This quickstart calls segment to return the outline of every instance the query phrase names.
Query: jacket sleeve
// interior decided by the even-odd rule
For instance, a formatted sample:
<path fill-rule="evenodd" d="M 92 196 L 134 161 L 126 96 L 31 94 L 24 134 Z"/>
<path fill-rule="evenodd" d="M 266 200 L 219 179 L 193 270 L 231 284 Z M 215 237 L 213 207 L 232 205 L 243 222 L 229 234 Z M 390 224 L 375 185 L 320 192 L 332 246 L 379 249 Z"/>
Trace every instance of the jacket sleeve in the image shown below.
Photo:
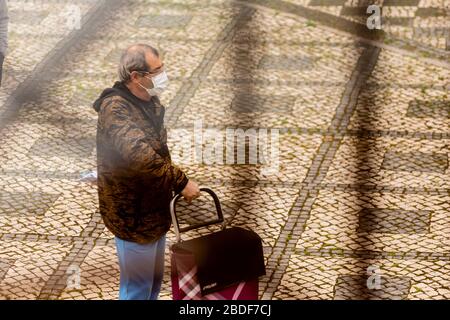
<path fill-rule="evenodd" d="M 150 143 L 149 137 L 134 123 L 128 110 L 126 104 L 117 101 L 105 100 L 104 105 L 101 109 L 99 115 L 103 120 L 105 132 L 111 141 L 114 147 L 121 155 L 124 160 L 129 163 L 130 169 L 155 178 L 162 177 L 168 178 L 175 192 L 180 193 L 188 183 L 188 179 L 181 169 L 171 163 L 170 158 L 163 158 L 154 150 Z"/>

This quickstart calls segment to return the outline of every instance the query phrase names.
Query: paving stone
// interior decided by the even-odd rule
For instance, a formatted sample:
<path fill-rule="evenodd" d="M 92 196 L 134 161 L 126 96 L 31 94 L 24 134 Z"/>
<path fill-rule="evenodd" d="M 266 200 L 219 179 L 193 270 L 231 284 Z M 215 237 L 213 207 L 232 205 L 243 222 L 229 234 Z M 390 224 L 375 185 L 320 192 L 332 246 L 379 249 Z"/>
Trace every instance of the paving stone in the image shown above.
<path fill-rule="evenodd" d="M 79 107 L 81 105 L 88 105 L 88 106 L 92 105 L 92 101 L 95 101 L 96 98 L 98 98 L 103 90 L 102 88 L 88 88 L 84 89 L 75 91 L 72 97 L 69 101 L 68 104 L 75 107 Z"/>
<path fill-rule="evenodd" d="M 118 64 L 123 53 L 125 48 L 120 48 L 118 49 L 112 49 L 109 54 L 105 57 L 105 60 L 112 63 Z"/>
<path fill-rule="evenodd" d="M 238 93 L 233 100 L 231 105 L 231 109 L 236 112 L 241 113 L 250 113 L 257 112 L 270 113 L 291 114 L 295 103 L 296 97 L 279 97 L 267 96 L 267 97 L 251 94 L 246 93 Z"/>
<path fill-rule="evenodd" d="M 411 281 L 409 278 L 395 277 L 386 277 L 380 276 L 379 290 L 376 286 L 374 289 L 369 288 L 373 283 L 368 284 L 368 277 L 355 276 L 349 275 L 351 276 L 342 276 L 338 277 L 335 287 L 335 293 L 334 300 L 377 300 L 382 299 L 397 300 L 406 299 L 408 295 L 411 285 Z"/>
<path fill-rule="evenodd" d="M 418 6 L 420 2 L 420 0 L 387 0 L 383 1 L 383 6 Z"/>
<path fill-rule="evenodd" d="M 56 127 L 62 130 L 67 134 L 71 134 L 72 133 L 81 131 L 85 128 L 91 128 L 96 127 L 97 123 L 97 119 L 87 118 L 80 118 L 64 116 L 49 116 L 44 119 L 34 118 L 29 120 L 29 123 L 33 123 L 49 125 Z M 77 143 L 76 142 L 71 143 Z"/>
<path fill-rule="evenodd" d="M 405 17 L 382 17 L 381 20 L 382 25 L 391 26 L 395 26 L 412 27 L 414 22 L 414 20 L 413 18 Z"/>
<path fill-rule="evenodd" d="M 403 171 L 408 171 L 412 172 L 416 171 L 423 172 L 430 172 L 445 173 L 448 167 L 448 158 L 447 154 L 439 153 L 432 154 L 422 153 L 403 153 L 392 151 L 388 151 L 385 155 L 382 165 L 382 169 L 386 170 Z"/>
<path fill-rule="evenodd" d="M 430 112 L 445 112 L 445 101 L 448 100 L 445 90 L 437 90 L 432 88 L 431 83 L 436 83 L 445 87 L 445 82 L 448 77 L 440 68 L 435 68 L 429 64 L 419 62 L 415 59 L 391 52 L 383 51 L 372 75 L 358 100 L 357 112 L 353 115 L 350 128 L 374 128 L 390 130 L 426 132 L 440 132 L 445 127 L 449 125 L 448 119 L 444 117 L 416 118 L 411 118 L 408 111 L 422 109 Z M 402 88 L 379 88 L 376 83 L 395 82 L 402 77 L 410 78 L 412 83 L 416 83 L 418 87 Z M 434 104 L 418 104 L 413 101 L 429 101 Z"/>
<path fill-rule="evenodd" d="M 48 14 L 48 12 L 42 11 L 35 11 L 15 10 L 10 10 L 9 12 L 10 18 L 10 22 L 13 24 L 21 24 L 25 25 L 34 26 L 39 24 L 45 19 Z"/>
<path fill-rule="evenodd" d="M 429 118 L 427 117 L 436 118 L 443 118 L 450 119 L 450 100 L 446 101 L 431 101 L 415 100 L 410 102 L 407 114 L 408 117 L 423 118 Z"/>
<path fill-rule="evenodd" d="M 43 216 L 47 211 L 55 202 L 58 198 L 60 194 L 34 193 L 13 193 L 2 191 L 0 195 L 0 215 L 6 215 L 11 216 L 15 215 L 26 216 L 26 215 Z"/>
<path fill-rule="evenodd" d="M 309 3 L 310 6 L 343 6 L 346 2 L 346 0 L 311 0 Z"/>
<path fill-rule="evenodd" d="M 437 36 L 445 38 L 449 33 L 450 32 L 450 28 L 448 27 L 415 27 L 414 26 L 413 31 L 414 36 L 423 36 L 428 37 Z"/>
<path fill-rule="evenodd" d="M 429 232 L 432 211 L 409 211 L 388 209 L 370 208 L 364 208 L 359 213 L 359 232 L 380 233 L 393 233 L 404 234 L 425 233 Z"/>
<path fill-rule="evenodd" d="M 293 56 L 295 57 L 285 55 L 281 56 L 273 56 L 265 55 L 261 60 L 259 64 L 259 69 L 270 70 L 286 70 L 295 71 L 300 69 L 304 70 L 310 69 L 314 67 L 314 59 L 306 56 Z"/>
<path fill-rule="evenodd" d="M 14 264 L 14 260 L 0 259 L 0 282 L 3 280 L 10 267 Z"/>
<path fill-rule="evenodd" d="M 379 138 L 359 139 L 345 138 L 339 148 L 330 169 L 327 174 L 326 182 L 341 183 L 354 183 L 364 181 L 369 184 L 394 185 L 401 185 L 411 187 L 424 187 L 431 188 L 442 187 L 446 188 L 449 180 L 445 178 L 446 156 L 442 151 L 446 149 L 446 143 L 442 141 L 431 142 L 418 139 L 388 138 Z M 343 160 L 355 165 L 342 166 Z M 385 170 L 385 164 L 388 165 L 389 170 Z"/>
<path fill-rule="evenodd" d="M 423 8 L 419 7 L 415 13 L 417 17 L 433 17 L 440 16 L 444 17 L 448 16 L 448 7 L 447 9 L 443 8 L 432 8 L 426 7 L 428 8 Z"/>
<path fill-rule="evenodd" d="M 446 234 L 446 223 L 450 221 L 447 212 L 449 205 L 445 203 L 446 197 L 415 194 L 407 195 L 403 194 L 354 192 L 329 191 L 321 190 L 310 213 L 304 230 L 297 244 L 298 249 L 320 249 L 329 256 L 325 249 L 334 250 L 358 250 L 369 249 L 373 251 L 392 252 L 403 257 L 407 253 L 406 259 L 413 259 L 420 256 L 421 252 L 438 252 L 445 260 Z M 364 225 L 365 229 L 361 230 L 360 225 L 361 221 Z M 369 226 L 369 221 L 374 223 Z"/>
<path fill-rule="evenodd" d="M 85 137 L 87 138 L 75 139 L 69 139 L 65 138 L 56 140 L 51 138 L 42 138 L 37 140 L 30 150 L 29 153 L 30 156 L 48 157 L 57 157 L 80 158 L 84 158 L 90 156 L 94 149 L 95 145 L 95 141 L 94 137 Z"/>
<path fill-rule="evenodd" d="M 417 37 L 414 33 L 414 27 L 440 27 L 444 26 L 449 27 L 448 23 L 445 19 L 449 13 L 448 7 L 445 1 L 439 0 L 428 0 L 424 1 L 416 0 L 399 0 L 367 1 L 363 0 L 353 1 L 327 0 L 288 0 L 289 4 L 293 4 L 306 7 L 323 13 L 330 14 L 345 21 L 356 22 L 365 25 L 367 16 L 366 10 L 369 5 L 376 4 L 380 6 L 382 10 L 382 28 L 389 36 L 393 36 L 409 43 L 414 46 L 418 44 L 441 50 L 445 50 L 446 46 L 445 35 L 437 33 L 431 33 Z"/>
<path fill-rule="evenodd" d="M 175 15 L 148 15 L 144 16 L 140 16 L 136 23 L 137 27 L 156 28 L 181 28 L 186 26 L 191 20 L 193 16 Z"/>
<path fill-rule="evenodd" d="M 341 13 L 342 15 L 351 16 L 369 16 L 372 14 L 368 13 L 367 12 L 367 7 L 350 7 L 344 6 L 342 9 Z"/>
<path fill-rule="evenodd" d="M 28 241 L 21 242 L 12 240 L 7 242 L 2 241 L 0 244 L 0 260 L 14 261 L 14 264 L 9 263 L 9 270 L 2 280 L 0 288 L 0 295 L 1 299 L 19 299 L 23 296 L 23 299 L 36 299 L 40 291 L 49 277 L 70 247 L 58 244 L 26 242 Z"/>

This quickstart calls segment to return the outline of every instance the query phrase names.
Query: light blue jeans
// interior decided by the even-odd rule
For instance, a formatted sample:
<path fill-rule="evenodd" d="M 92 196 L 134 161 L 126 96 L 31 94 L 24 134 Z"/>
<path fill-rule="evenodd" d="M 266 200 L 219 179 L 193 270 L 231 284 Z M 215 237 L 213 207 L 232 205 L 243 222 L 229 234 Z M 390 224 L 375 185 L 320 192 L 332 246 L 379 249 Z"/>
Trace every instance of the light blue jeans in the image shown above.
<path fill-rule="evenodd" d="M 120 281 L 119 300 L 157 300 L 160 292 L 164 271 L 164 255 L 165 249 L 166 237 L 165 235 L 155 242 L 148 244 L 140 244 L 123 240 L 117 237 L 115 239 L 119 261 L 120 273 Z"/>

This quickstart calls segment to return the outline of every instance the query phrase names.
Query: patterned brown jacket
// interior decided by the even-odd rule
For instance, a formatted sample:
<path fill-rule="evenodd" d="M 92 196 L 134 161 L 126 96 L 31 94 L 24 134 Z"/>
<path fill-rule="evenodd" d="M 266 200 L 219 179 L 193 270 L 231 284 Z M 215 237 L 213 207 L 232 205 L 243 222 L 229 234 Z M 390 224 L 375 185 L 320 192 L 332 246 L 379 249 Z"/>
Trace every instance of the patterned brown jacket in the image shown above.
<path fill-rule="evenodd" d="M 180 193 L 189 181 L 186 175 L 176 166 L 172 163 L 167 144 L 167 132 L 164 126 L 164 119 L 165 109 L 156 96 L 150 102 L 146 102 L 134 96 L 123 83 L 117 82 L 113 88 L 106 89 L 94 104 L 94 108 L 98 113 L 97 136 L 97 158 L 99 209 L 106 227 L 116 236 L 124 240 L 140 243 L 150 243 L 156 241 L 169 230 L 171 223 L 169 205 L 173 192 Z"/>

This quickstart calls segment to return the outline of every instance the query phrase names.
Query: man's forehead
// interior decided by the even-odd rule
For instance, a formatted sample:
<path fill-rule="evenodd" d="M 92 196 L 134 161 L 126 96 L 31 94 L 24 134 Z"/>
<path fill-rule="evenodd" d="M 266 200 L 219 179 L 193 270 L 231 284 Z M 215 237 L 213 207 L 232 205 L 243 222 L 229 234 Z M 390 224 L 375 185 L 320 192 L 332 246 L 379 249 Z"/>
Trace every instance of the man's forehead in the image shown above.
<path fill-rule="evenodd" d="M 163 65 L 161 58 L 156 56 L 152 53 L 147 53 L 146 58 L 147 63 L 153 68 L 157 68 Z"/>

